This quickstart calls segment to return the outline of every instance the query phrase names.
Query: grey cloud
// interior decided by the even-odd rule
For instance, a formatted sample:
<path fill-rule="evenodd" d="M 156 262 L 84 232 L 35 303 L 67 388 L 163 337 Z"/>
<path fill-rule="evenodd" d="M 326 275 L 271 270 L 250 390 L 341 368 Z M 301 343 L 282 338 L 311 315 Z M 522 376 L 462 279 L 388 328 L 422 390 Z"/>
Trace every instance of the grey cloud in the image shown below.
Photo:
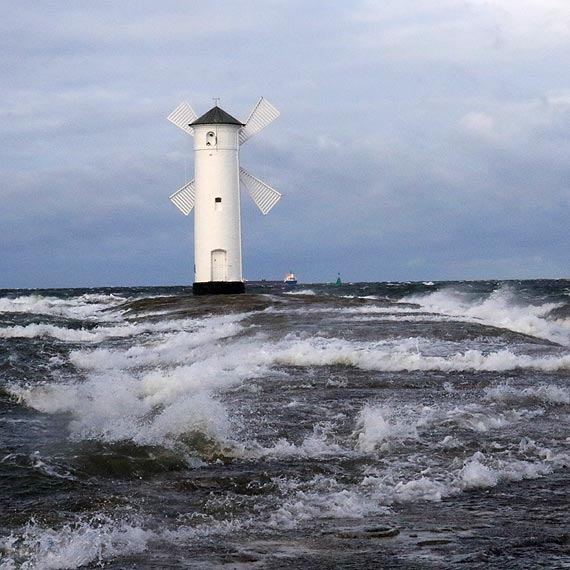
<path fill-rule="evenodd" d="M 570 88 L 564 73 L 570 58 L 562 40 L 569 17 L 562 1 L 548 0 L 548 6 L 525 1 L 524 11 L 509 0 L 424 3 L 366 1 L 351 3 L 285 1 L 170 2 L 22 2 L 2 20 L 0 131 L 3 205 L 0 222 L 7 236 L 0 245 L 0 286 L 82 285 L 192 282 L 192 219 L 182 217 L 166 198 L 192 174 L 191 139 L 164 119 L 181 100 L 188 100 L 199 113 L 208 110 L 214 96 L 221 96 L 224 109 L 243 119 L 262 94 L 280 109 L 282 117 L 242 149 L 242 166 L 282 192 L 284 197 L 269 216 L 263 218 L 243 196 L 244 267 L 247 278 L 278 278 L 291 269 L 305 280 L 332 280 L 340 270 L 347 279 L 419 279 L 567 275 L 569 242 L 566 232 L 569 202 Z"/>

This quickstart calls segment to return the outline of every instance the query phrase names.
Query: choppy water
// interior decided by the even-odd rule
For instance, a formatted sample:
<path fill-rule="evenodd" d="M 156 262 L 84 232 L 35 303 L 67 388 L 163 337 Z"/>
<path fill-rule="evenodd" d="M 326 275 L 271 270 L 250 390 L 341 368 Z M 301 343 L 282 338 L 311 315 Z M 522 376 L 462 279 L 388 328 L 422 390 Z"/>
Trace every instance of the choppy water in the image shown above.
<path fill-rule="evenodd" d="M 0 291 L 0 569 L 127 568 L 215 569 L 300 568 L 570 568 L 570 280 L 514 282 L 390 283 L 300 286 L 287 292 L 274 285 L 251 287 L 245 296 L 192 298 L 183 288 Z"/>

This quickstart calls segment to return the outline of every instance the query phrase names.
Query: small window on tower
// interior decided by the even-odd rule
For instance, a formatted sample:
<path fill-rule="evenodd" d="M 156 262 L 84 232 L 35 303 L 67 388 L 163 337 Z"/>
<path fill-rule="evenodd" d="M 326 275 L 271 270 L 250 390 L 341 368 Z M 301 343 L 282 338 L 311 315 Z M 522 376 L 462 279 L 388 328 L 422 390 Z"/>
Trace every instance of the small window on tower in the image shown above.
<path fill-rule="evenodd" d="M 216 197 L 215 200 L 216 203 L 221 203 L 222 201 L 221 197 Z"/>
<path fill-rule="evenodd" d="M 209 131 L 206 136 L 206 146 L 215 146 L 217 141 L 217 139 L 216 135 L 213 131 Z"/>
<path fill-rule="evenodd" d="M 215 211 L 221 211 L 222 204 L 222 198 L 220 197 L 215 197 Z"/>

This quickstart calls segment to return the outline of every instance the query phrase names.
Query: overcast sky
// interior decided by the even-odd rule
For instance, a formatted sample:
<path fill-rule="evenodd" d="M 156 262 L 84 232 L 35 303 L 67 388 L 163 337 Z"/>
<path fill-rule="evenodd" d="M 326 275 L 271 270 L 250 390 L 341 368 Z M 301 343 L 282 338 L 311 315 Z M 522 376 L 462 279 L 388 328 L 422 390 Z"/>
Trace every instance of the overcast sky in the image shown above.
<path fill-rule="evenodd" d="M 193 279 L 193 215 L 185 218 L 167 198 L 193 176 L 192 139 L 165 119 L 181 101 L 188 101 L 199 115 L 213 106 L 213 97 L 220 97 L 220 107 L 243 121 L 261 95 L 278 107 L 282 116 L 241 149 L 241 165 L 284 195 L 268 216 L 262 216 L 246 193 L 242 193 L 244 277 L 278 279 L 292 269 L 303 282 L 334 281 L 339 271 L 345 281 L 366 281 L 570 277 L 570 5 L 567 0 L 207 0 L 51 0 L 0 0 L 1 132 L 0 287 L 51 287 L 191 284 Z"/>

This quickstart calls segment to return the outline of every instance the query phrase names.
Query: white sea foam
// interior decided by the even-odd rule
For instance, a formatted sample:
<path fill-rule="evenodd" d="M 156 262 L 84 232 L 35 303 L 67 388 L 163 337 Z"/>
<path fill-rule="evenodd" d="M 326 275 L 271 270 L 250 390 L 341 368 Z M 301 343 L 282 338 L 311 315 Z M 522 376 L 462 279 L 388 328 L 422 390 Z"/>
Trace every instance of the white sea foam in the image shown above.
<path fill-rule="evenodd" d="M 296 445 L 283 438 L 278 439 L 273 446 L 266 447 L 260 446 L 255 442 L 248 442 L 247 446 L 242 453 L 242 457 L 249 458 L 270 458 L 274 459 L 295 458 L 316 458 L 339 457 L 350 452 L 334 441 L 332 434 L 335 425 L 330 422 L 320 422 L 313 426 L 313 431 L 303 439 L 300 445 Z"/>
<path fill-rule="evenodd" d="M 393 473 L 388 472 L 374 475 L 370 474 L 365 476 L 360 486 L 368 493 L 372 500 L 380 504 L 389 505 L 401 503 L 426 502 L 438 502 L 456 492 L 451 482 L 445 480 L 445 476 L 442 476 L 442 480 L 437 480 L 423 475 L 406 481 L 395 477 Z"/>
<path fill-rule="evenodd" d="M 355 457 L 378 469 L 347 476 L 318 476 L 307 482 L 293 477 L 281 481 L 278 494 L 261 498 L 252 525 L 267 523 L 275 529 L 292 528 L 304 521 L 321 518 L 365 518 L 386 513 L 393 504 L 438 501 L 467 491 L 472 492 L 547 475 L 558 466 L 570 466 L 570 456 L 530 440 L 493 446 L 485 433 L 510 428 L 543 412 L 531 404 L 569 404 L 570 396 L 564 387 L 544 384 L 525 389 L 504 385 L 487 389 L 484 401 L 472 405 L 463 401 L 472 391 L 447 393 L 444 401 L 429 408 L 392 402 L 367 402 L 355 418 L 352 435 L 332 422 L 317 422 L 302 439 L 281 438 L 262 446 L 255 441 L 236 441 L 239 423 L 223 402 L 223 391 L 246 389 L 249 381 L 276 373 L 291 374 L 290 385 L 298 381 L 298 373 L 285 368 L 342 365 L 382 371 L 422 370 L 455 371 L 473 370 L 498 371 L 521 369 L 570 370 L 570 355 L 547 356 L 523 355 L 508 350 L 492 351 L 464 350 L 459 343 L 435 343 L 424 338 L 391 339 L 379 342 L 351 341 L 301 333 L 271 340 L 243 324 L 244 315 L 227 315 L 206 318 L 127 323 L 103 324 L 86 333 L 99 334 L 102 341 L 124 328 L 125 349 L 91 347 L 71 352 L 71 362 L 81 370 L 82 381 L 13 387 L 12 393 L 31 406 L 46 413 L 68 412 L 72 415 L 71 432 L 73 438 L 174 447 L 178 450 L 196 431 L 241 459 L 279 462 Z M 119 555 L 142 552 L 153 538 L 174 542 L 214 534 L 213 525 L 180 526 L 154 535 L 133 522 L 117 522 L 109 519 L 101 522 L 83 521 L 51 531 L 33 524 L 29 540 L 21 533 L 3 548 L 8 553 L 0 566 L 1 570 L 16 568 L 74 568 L 84 564 L 99 565 Z M 478 433 L 465 436 L 471 442 L 485 440 L 486 455 L 476 454 L 464 461 L 465 446 L 457 436 L 457 425 Z M 244 527 L 241 520 L 217 522 L 220 533 Z M 347 314 L 366 319 L 366 307 L 359 308 Z M 446 448 L 445 457 L 456 455 L 456 461 L 442 463 L 441 448 Z M 424 427 L 436 424 L 436 439 L 431 448 L 432 434 Z M 53 566 L 41 565 L 41 557 L 51 556 Z M 416 318 L 409 308 L 402 308 L 403 317 Z M 43 472 L 42 459 L 33 466 Z M 449 400 L 461 403 L 449 410 Z M 509 409 L 514 403 L 525 409 Z M 418 452 L 410 457 L 407 447 Z M 371 308 L 382 314 L 383 307 Z"/>
<path fill-rule="evenodd" d="M 425 356 L 416 350 L 416 345 L 405 342 L 391 343 L 354 343 L 339 339 L 326 339 L 319 336 L 306 339 L 298 339 L 290 338 L 273 348 L 273 363 L 294 366 L 315 366 L 338 365 L 354 366 L 366 370 L 393 371 L 415 370 L 434 371 L 466 371 L 470 370 L 493 371 L 507 371 L 517 369 L 536 369 L 551 372 L 570 369 L 570 355 L 536 357 L 516 354 L 506 349 L 487 353 L 477 350 L 470 350 L 455 353 L 445 357 L 439 356 Z"/>
<path fill-rule="evenodd" d="M 516 482 L 527 479 L 535 479 L 543 477 L 551 473 L 553 468 L 551 463 L 535 462 L 513 460 L 515 461 L 504 461 L 498 463 L 499 476 L 501 481 L 511 482 Z"/>
<path fill-rule="evenodd" d="M 77 350 L 71 352 L 70 359 L 75 366 L 88 370 L 99 370 L 124 369 L 155 365 L 162 367 L 191 362 L 204 357 L 208 352 L 197 353 L 195 349 L 212 346 L 219 340 L 237 335 L 245 329 L 241 322 L 248 314 L 234 314 L 196 319 L 185 319 L 181 321 L 169 321 L 160 327 L 145 325 L 131 329 L 133 336 L 146 332 L 156 333 L 146 340 L 126 349 L 111 349 Z"/>
<path fill-rule="evenodd" d="M 439 502 L 443 498 L 451 494 L 449 486 L 442 482 L 433 480 L 426 477 L 419 477 L 421 478 L 406 482 L 400 482 L 393 488 L 393 501 L 397 503 L 401 503 L 425 501 Z"/>
<path fill-rule="evenodd" d="M 448 322 L 453 318 L 445 315 L 428 314 L 424 313 L 414 315 L 416 314 L 405 315 L 403 311 L 399 312 L 395 311 L 386 311 L 385 314 L 380 313 L 375 316 L 363 316 L 351 317 L 350 321 L 353 322 L 369 323 L 380 322 L 423 322 Z M 340 321 L 344 320 L 341 316 L 336 319 Z"/>
<path fill-rule="evenodd" d="M 543 446 L 531 439 L 524 437 L 519 443 L 519 451 L 527 457 L 537 458 L 545 464 L 554 468 L 561 467 L 565 469 L 570 468 L 570 453 L 562 451 L 555 451 L 550 448 Z M 570 443 L 570 438 L 567 438 L 567 442 Z"/>
<path fill-rule="evenodd" d="M 24 530 L 20 535 L 12 535 L 0 543 L 5 554 L 0 564 L 0 570 L 14 570 L 18 568 L 29 570 L 58 570 L 79 568 L 88 564 L 102 565 L 107 561 L 118 556 L 143 552 L 154 535 L 151 531 L 145 530 L 136 524 L 125 521 L 115 521 L 105 515 L 98 515 L 89 519 L 67 524 L 59 528 L 48 528 L 32 522 Z"/>
<path fill-rule="evenodd" d="M 519 422 L 524 421 L 528 421 L 538 416 L 544 414 L 542 410 L 513 409 L 501 411 L 477 404 L 469 404 L 464 406 L 455 408 L 445 412 L 445 418 L 452 421 L 461 427 L 481 433 L 502 429 Z"/>
<path fill-rule="evenodd" d="M 278 528 L 293 528 L 304 521 L 321 518 L 344 518 L 361 519 L 373 515 L 390 513 L 390 506 L 399 503 L 428 502 L 437 502 L 460 491 L 452 482 L 438 481 L 422 476 L 408 481 L 396 480 L 388 474 L 383 476 L 367 476 L 358 484 L 352 485 L 341 482 L 332 477 L 317 476 L 310 481 L 303 483 L 288 479 L 279 479 L 275 480 L 286 497 L 282 505 L 269 516 L 269 525 Z"/>
<path fill-rule="evenodd" d="M 194 518 L 195 512 L 179 514 L 175 528 L 163 528 L 157 531 L 145 529 L 140 520 L 116 519 L 104 514 L 99 514 L 57 527 L 50 528 L 32 521 L 19 532 L 13 532 L 10 536 L 0 539 L 0 570 L 70 570 L 86 566 L 93 567 L 103 567 L 116 558 L 143 553 L 149 549 L 149 542 L 158 541 L 187 547 L 189 542 L 234 533 L 252 526 L 254 522 L 250 519 L 235 519 L 211 521 L 197 525 Z M 193 524 L 183 524 L 186 519 Z"/>
<path fill-rule="evenodd" d="M 317 295 L 316 294 L 312 289 L 303 289 L 301 290 L 285 291 L 284 294 L 289 295 L 313 296 Z"/>
<path fill-rule="evenodd" d="M 230 441 L 230 424 L 225 407 L 211 394 L 202 389 L 188 390 L 174 399 L 166 395 L 162 398 L 155 394 L 145 398 L 144 388 L 136 378 L 125 376 L 101 376 L 80 384 L 56 384 L 34 389 L 13 389 L 23 402 L 34 408 L 47 413 L 70 412 L 74 417 L 70 426 L 72 439 L 96 439 L 109 442 L 116 442 L 129 440 L 140 445 L 155 445 L 172 446 L 182 434 L 199 432 L 220 443 Z"/>
<path fill-rule="evenodd" d="M 552 472 L 554 461 L 529 461 L 512 458 L 505 459 L 488 457 L 478 451 L 472 456 L 461 463 L 459 468 L 435 469 L 427 468 L 415 475 L 410 473 L 407 478 L 400 475 L 402 466 L 392 469 L 370 469 L 359 483 L 348 484 L 331 477 L 318 476 L 307 482 L 294 479 L 279 478 L 275 480 L 285 498 L 281 506 L 269 515 L 269 525 L 278 528 L 293 528 L 307 520 L 321 518 L 363 518 L 388 512 L 391 506 L 400 503 L 438 502 L 445 498 L 455 496 L 464 492 L 491 488 L 501 484 L 515 483 L 525 479 L 541 478 Z"/>
<path fill-rule="evenodd" d="M 107 295 L 97 294 L 85 294 L 67 299 L 37 295 L 24 295 L 13 298 L 4 297 L 0 299 L 0 313 L 5 312 L 51 315 L 72 318 L 96 320 L 112 320 L 114 315 L 107 313 L 101 315 L 101 311 L 117 306 L 125 301 L 125 299 L 111 294 Z"/>
<path fill-rule="evenodd" d="M 359 414 L 356 422 L 357 448 L 362 451 L 367 452 L 372 452 L 375 448 L 386 449 L 385 444 L 393 442 L 397 442 L 401 443 L 409 439 L 417 439 L 418 435 L 416 423 L 412 422 L 406 417 L 397 417 L 393 409 L 387 406 L 372 406 L 366 405 Z"/>
<path fill-rule="evenodd" d="M 100 325 L 90 329 L 76 329 L 46 324 L 37 324 L 33 323 L 25 326 L 13 326 L 0 329 L 0 338 L 27 338 L 50 337 L 69 342 L 82 342 L 97 343 L 113 338 L 128 338 L 150 333 L 160 333 L 176 331 L 192 331 L 202 328 L 211 322 L 214 327 L 238 321 L 245 318 L 246 314 L 222 316 L 203 319 L 190 319 L 168 320 L 156 322 L 151 321 L 133 322 L 125 322 L 109 325 Z"/>
<path fill-rule="evenodd" d="M 479 488 L 487 488 L 496 486 L 499 480 L 499 476 L 497 472 L 489 467 L 483 464 L 480 459 L 481 453 L 478 457 L 474 457 L 465 463 L 459 474 L 460 483 L 463 489 L 469 490 Z"/>
<path fill-rule="evenodd" d="M 276 528 L 293 528 L 306 521 L 321 518 L 361 518 L 386 513 L 390 506 L 399 503 L 436 502 L 459 494 L 546 476 L 557 466 L 568 465 L 570 458 L 565 454 L 555 454 L 525 438 L 517 450 L 527 456 L 536 456 L 536 460 L 520 459 L 516 450 L 496 446 L 496 453 L 487 455 L 477 452 L 462 462 L 460 454 L 452 464 L 444 467 L 435 463 L 431 466 L 425 460 L 411 461 L 407 464 L 396 462 L 394 466 L 368 467 L 367 473 L 360 482 L 350 483 L 330 477 L 318 476 L 308 481 L 280 477 L 275 480 L 284 498 L 280 507 L 269 514 L 269 525 Z M 447 419 L 446 411 L 421 408 L 403 407 L 398 417 L 394 408 L 365 406 L 356 421 L 358 440 L 357 447 L 366 452 L 387 441 L 405 442 L 419 438 L 417 427 Z M 451 436 L 447 436 L 441 444 L 450 449 L 461 448 L 461 444 Z M 302 456 L 298 447 L 293 453 L 289 448 L 285 450 L 285 456 Z M 500 421 L 492 425 L 498 429 L 503 426 Z M 276 445 L 275 454 L 279 455 L 281 450 Z"/>
<path fill-rule="evenodd" d="M 444 437 L 444 438 L 439 444 L 442 448 L 447 449 L 458 449 L 462 447 L 463 445 L 461 441 L 457 438 L 453 436 L 449 435 L 448 435 Z"/>
<path fill-rule="evenodd" d="M 99 342 L 111 337 L 120 337 L 129 336 L 133 333 L 127 331 L 128 327 L 97 327 L 93 329 L 74 329 L 47 324 L 39 324 L 33 323 L 25 326 L 18 325 L 0 329 L 0 338 L 36 338 L 49 337 L 68 342 Z"/>
<path fill-rule="evenodd" d="M 548 404 L 570 404 L 570 391 L 566 388 L 553 384 L 541 384 L 535 386 L 524 388 L 517 388 L 509 384 L 502 384 L 498 386 L 487 388 L 485 398 L 489 401 L 507 404 L 521 404 L 538 402 Z"/>
<path fill-rule="evenodd" d="M 103 339 L 115 335 L 134 338 L 138 344 L 121 349 L 74 350 L 71 354 L 71 362 L 88 375 L 78 383 L 53 383 L 29 387 L 13 386 L 10 391 L 30 406 L 47 413 L 67 412 L 72 414 L 72 437 L 113 442 L 127 440 L 143 445 L 174 445 L 178 438 L 190 432 L 199 432 L 240 454 L 261 457 L 322 457 L 354 452 L 348 445 L 344 447 L 323 431 L 315 432 L 298 445 L 283 439 L 266 448 L 234 441 L 235 426 L 217 392 L 241 385 L 246 381 L 265 376 L 273 367 L 346 365 L 382 371 L 423 370 L 459 371 L 468 370 L 504 371 L 519 368 L 535 368 L 541 370 L 570 370 L 570 355 L 544 357 L 519 355 L 507 350 L 485 353 L 479 351 L 449 352 L 455 345 L 438 346 L 437 350 L 449 351 L 444 357 L 423 354 L 434 349 L 429 340 L 417 338 L 370 342 L 352 342 L 341 339 L 292 335 L 271 342 L 261 335 L 250 334 L 241 322 L 248 314 L 238 314 L 195 319 L 165 320 L 158 322 L 122 323 L 108 327 L 100 326 L 91 331 L 69 331 Z M 391 409 L 387 406 L 367 405 L 359 414 L 353 438 L 357 451 L 369 453 L 418 438 L 418 427 L 431 420 L 428 412 Z M 465 409 L 444 417 L 479 432 L 502 428 L 530 416 L 524 411 L 485 412 Z M 536 388 L 523 396 L 555 400 L 565 403 L 569 396 L 566 391 Z M 490 390 L 486 397 L 496 401 L 506 394 Z"/>
<path fill-rule="evenodd" d="M 487 354 L 475 350 L 443 356 L 426 356 L 417 351 L 424 347 L 417 339 L 364 343 L 318 337 L 299 338 L 293 335 L 277 341 L 269 341 L 261 336 L 242 336 L 229 342 L 222 340 L 240 332 L 239 316 L 185 323 L 195 328 L 194 336 L 183 330 L 151 336 L 143 343 L 125 350 L 77 351 L 72 354 L 72 362 L 87 372 L 87 378 L 79 383 L 55 383 L 30 387 L 12 386 L 11 391 L 28 405 L 47 413 L 70 412 L 74 418 L 72 429 L 75 437 L 99 438 L 109 441 L 128 439 L 142 443 L 161 443 L 161 438 L 170 441 L 183 433 L 185 415 L 191 418 L 185 423 L 223 442 L 229 440 L 228 419 L 221 410 L 222 405 L 216 393 L 265 375 L 275 366 L 303 366 L 349 365 L 368 370 L 394 371 L 411 370 L 432 370 L 451 371 L 474 370 L 504 371 L 519 368 L 532 368 L 549 371 L 570 369 L 570 356 L 533 357 L 515 354 L 505 350 Z M 368 451 L 389 441 L 398 442 L 415 436 L 413 428 L 421 418 L 417 418 L 410 424 L 409 419 L 400 419 L 385 410 L 372 408 L 362 412 L 357 434 L 361 451 Z M 502 412 L 502 415 L 460 416 L 465 423 L 471 422 L 471 429 L 495 429 L 519 419 L 522 412 Z M 201 416 L 200 401 L 212 413 Z M 309 453 L 308 442 L 297 453 Z M 168 320 L 168 327 L 177 326 Z M 192 413 L 198 418 L 193 424 Z"/>
<path fill-rule="evenodd" d="M 296 527 L 299 523 L 307 520 L 319 518 L 363 518 L 374 513 L 385 512 L 385 508 L 372 504 L 365 496 L 353 490 L 344 489 L 332 492 L 312 492 L 298 491 L 292 499 L 285 501 L 283 505 L 270 515 L 268 522 L 269 526 L 280 529 L 288 529 Z"/>
<path fill-rule="evenodd" d="M 546 319 L 547 315 L 560 305 L 555 303 L 544 303 L 540 305 L 531 305 L 518 301 L 512 289 L 507 286 L 502 286 L 485 298 L 475 298 L 468 294 L 451 289 L 443 289 L 432 293 L 413 295 L 402 299 L 402 302 L 419 304 L 423 309 L 430 311 L 490 325 L 553 341 L 566 345 L 570 344 L 570 331 L 561 323 Z"/>
<path fill-rule="evenodd" d="M 542 461 L 536 462 L 523 461 L 515 459 L 506 460 L 502 459 L 489 460 L 482 452 L 478 452 L 465 462 L 464 466 L 459 472 L 457 480 L 460 489 L 467 490 L 494 487 L 500 483 L 517 482 L 526 479 L 533 479 L 542 477 L 551 473 L 553 468 L 551 463 Z"/>
<path fill-rule="evenodd" d="M 281 529 L 286 528 L 293 528 L 303 521 L 319 518 L 362 518 L 374 513 L 387 511 L 385 506 L 370 501 L 368 496 L 357 488 L 349 488 L 332 477 L 326 477 L 319 475 L 307 482 L 301 483 L 287 478 L 277 478 L 273 481 L 278 485 L 282 493 L 287 497 L 279 508 L 269 515 L 268 524 L 272 527 Z"/>
<path fill-rule="evenodd" d="M 425 311 L 421 311 L 417 308 L 400 305 L 395 303 L 385 306 L 381 306 L 371 303 L 353 307 L 336 307 L 324 305 L 322 306 L 297 308 L 295 309 L 288 307 L 284 308 L 271 306 L 263 311 L 267 313 L 276 314 L 300 315 L 313 314 L 339 315 L 339 317 L 357 315 L 393 315 L 412 314 L 420 312 L 425 315 Z"/>
<path fill-rule="evenodd" d="M 232 518 L 227 520 L 219 520 L 197 525 L 190 525 L 178 524 L 175 530 L 167 528 L 162 530 L 159 535 L 160 539 L 172 544 L 179 544 L 187 548 L 188 542 L 196 539 L 200 539 L 216 537 L 222 535 L 234 534 L 237 532 L 254 526 L 254 521 L 251 519 L 236 519 Z M 187 514 L 180 513 L 177 523 L 186 520 L 195 522 L 194 516 L 198 513 L 192 512 Z"/>
<path fill-rule="evenodd" d="M 163 335 L 154 352 L 152 344 L 139 352 L 103 351 L 93 354 L 77 351 L 72 360 L 77 364 L 83 364 L 88 373 L 87 378 L 80 382 L 65 383 L 59 382 L 30 386 L 14 385 L 9 388 L 12 394 L 31 407 L 47 413 L 72 413 L 71 434 L 74 439 L 98 439 L 110 442 L 129 440 L 142 445 L 173 445 L 180 436 L 192 432 L 199 432 L 221 444 L 230 445 L 232 431 L 226 409 L 215 395 L 216 391 L 231 387 L 266 370 L 263 357 L 255 344 L 239 341 L 225 345 L 215 342 L 216 338 L 236 332 L 232 318 L 228 317 L 228 323 L 216 318 L 205 327 L 208 332 L 195 338 L 182 331 L 176 335 Z M 138 365 L 152 363 L 150 369 L 143 367 L 138 371 L 130 369 L 134 362 Z M 198 344 L 194 349 L 187 347 Z M 180 359 L 187 363 L 179 364 Z"/>
<path fill-rule="evenodd" d="M 72 351 L 70 355 L 70 361 L 77 367 L 84 370 L 102 371 L 107 370 L 146 367 L 153 365 L 164 367 L 179 363 L 190 362 L 197 357 L 193 349 L 200 347 L 209 341 L 213 342 L 239 332 L 240 326 L 231 325 L 219 331 L 212 330 L 208 331 L 185 332 L 166 334 L 160 336 L 156 335 L 125 350 L 102 348 L 90 350 L 81 349 Z"/>

